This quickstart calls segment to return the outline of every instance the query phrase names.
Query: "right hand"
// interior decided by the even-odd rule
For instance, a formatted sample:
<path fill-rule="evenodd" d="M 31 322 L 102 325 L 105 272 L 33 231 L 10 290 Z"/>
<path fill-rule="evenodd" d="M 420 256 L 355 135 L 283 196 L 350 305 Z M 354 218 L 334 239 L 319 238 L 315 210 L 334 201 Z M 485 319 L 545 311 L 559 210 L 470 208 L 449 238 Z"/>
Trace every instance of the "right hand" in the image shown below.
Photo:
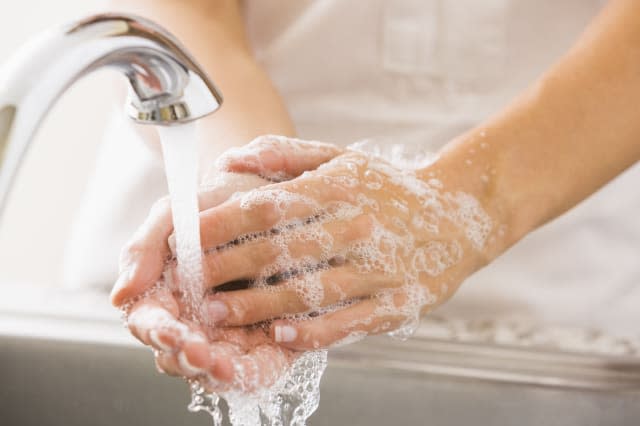
<path fill-rule="evenodd" d="M 114 305 L 125 309 L 127 313 L 127 325 L 134 336 L 144 343 L 156 349 L 156 361 L 159 368 L 171 375 L 204 379 L 203 386 L 212 391 L 220 391 L 230 387 L 245 390 L 271 385 L 299 354 L 294 351 L 274 344 L 267 331 L 259 328 L 234 328 L 208 327 L 185 320 L 181 315 L 182 309 L 178 289 L 155 285 L 161 280 L 171 254 L 168 241 L 173 231 L 169 198 L 162 198 L 151 210 L 149 216 L 121 253 L 121 275 L 112 292 L 111 299 Z M 287 138 L 267 136 L 255 140 L 244 148 L 226 151 L 204 180 L 206 184 L 199 193 L 199 210 L 210 209 L 224 202 L 235 193 L 247 191 L 266 184 L 295 177 L 307 170 L 311 170 L 339 154 L 342 150 L 331 145 L 296 141 L 287 145 Z M 297 150 L 299 143 L 308 144 L 303 158 Z"/>
<path fill-rule="evenodd" d="M 112 302 L 117 306 L 129 305 L 124 308 L 127 317 L 126 324 L 132 334 L 143 343 L 156 349 L 155 356 L 157 366 L 161 371 L 174 376 L 200 379 L 203 386 L 210 391 L 222 391 L 230 387 L 250 392 L 258 385 L 269 386 L 293 359 L 293 353 L 275 345 L 264 346 L 270 340 L 267 334 L 258 329 L 207 327 L 197 323 L 187 321 L 182 314 L 185 310 L 182 303 L 178 286 L 171 288 L 160 282 L 165 271 L 172 271 L 169 262 L 172 256 L 169 240 L 173 230 L 170 201 L 166 196 L 154 205 L 146 221 L 123 250 L 121 256 L 122 274 L 112 293 Z M 246 191 L 270 182 L 254 175 L 242 174 L 224 174 L 218 184 L 199 192 L 199 209 L 206 209 L 218 205 L 239 191 Z M 241 370 L 250 371 L 250 367 L 257 363 L 268 364 L 275 377 L 255 377 L 237 374 Z M 268 369 L 258 368 L 262 372 Z"/>

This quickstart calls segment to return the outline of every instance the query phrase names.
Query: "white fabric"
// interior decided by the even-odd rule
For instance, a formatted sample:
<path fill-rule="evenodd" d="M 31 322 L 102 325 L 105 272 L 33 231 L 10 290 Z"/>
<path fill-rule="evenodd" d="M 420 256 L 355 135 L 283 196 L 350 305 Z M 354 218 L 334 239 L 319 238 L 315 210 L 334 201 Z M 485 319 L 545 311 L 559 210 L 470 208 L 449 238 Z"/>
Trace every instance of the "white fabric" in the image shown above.
<path fill-rule="evenodd" d="M 288 105 L 300 136 L 344 145 L 362 139 L 374 139 L 381 143 L 397 143 L 434 150 L 499 109 L 566 51 L 603 4 L 601 0 L 291 0 L 245 0 L 244 5 L 248 31 L 257 56 L 272 77 Z M 579 207 L 526 239 L 493 264 L 470 279 L 442 312 L 465 317 L 502 316 L 530 317 L 549 322 L 604 327 L 619 332 L 638 333 L 632 326 L 638 323 L 640 302 L 640 264 L 637 253 L 640 242 L 640 196 L 632 185 L 640 180 L 640 169 L 635 167 Z M 116 276 L 117 250 L 141 220 L 152 199 L 164 191 L 159 161 L 129 156 L 143 146 L 132 132 L 107 136 L 105 152 L 82 213 L 67 266 L 69 280 L 81 285 L 110 285 Z"/>

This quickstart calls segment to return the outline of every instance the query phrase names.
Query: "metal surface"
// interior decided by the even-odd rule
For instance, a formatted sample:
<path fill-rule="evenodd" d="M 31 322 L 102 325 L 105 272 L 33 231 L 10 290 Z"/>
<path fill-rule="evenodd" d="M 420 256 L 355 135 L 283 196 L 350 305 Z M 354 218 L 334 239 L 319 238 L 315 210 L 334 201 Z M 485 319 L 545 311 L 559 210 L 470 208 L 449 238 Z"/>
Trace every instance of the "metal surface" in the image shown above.
<path fill-rule="evenodd" d="M 0 70 L 0 208 L 3 206 L 14 176 L 31 139 L 47 112 L 65 90 L 84 75 L 105 67 L 117 69 L 129 80 L 130 91 L 126 109 L 129 115 L 138 122 L 162 125 L 180 124 L 200 118 L 218 109 L 223 99 L 215 86 L 177 40 L 159 26 L 141 18 L 123 15 L 102 14 L 91 17 L 66 27 L 46 32 L 26 45 L 13 57 L 8 59 Z M 90 113 L 92 105 L 86 105 L 81 114 Z"/>
<path fill-rule="evenodd" d="M 640 362 L 634 358 L 586 355 L 418 339 L 401 342 L 384 339 L 372 339 L 330 352 L 329 367 L 323 379 L 320 409 L 310 420 L 310 425 L 487 425 L 542 425 L 637 425 L 640 417 Z M 126 331 L 113 320 L 85 320 L 47 316 L 6 314 L 0 318 L 0 424 L 14 426 L 137 425 L 210 425 L 207 415 L 187 413 L 188 389 L 184 382 L 155 372 L 150 351 L 132 343 Z M 28 326 L 30 337 L 19 336 Z"/>

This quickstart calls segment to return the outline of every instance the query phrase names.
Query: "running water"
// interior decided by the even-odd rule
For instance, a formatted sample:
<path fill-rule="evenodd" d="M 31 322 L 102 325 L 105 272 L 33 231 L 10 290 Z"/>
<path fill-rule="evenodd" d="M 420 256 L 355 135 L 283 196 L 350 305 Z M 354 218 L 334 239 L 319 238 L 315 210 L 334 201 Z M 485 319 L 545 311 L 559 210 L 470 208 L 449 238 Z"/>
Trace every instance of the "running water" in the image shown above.
<path fill-rule="evenodd" d="M 186 307 L 191 310 L 187 315 L 198 321 L 202 318 L 199 311 L 199 300 L 203 292 L 202 249 L 201 251 L 198 197 L 197 192 L 198 184 L 196 127 L 193 122 L 185 125 L 172 127 L 158 126 L 158 132 L 161 140 L 166 174 L 172 209 L 172 217 L 174 226 L 175 248 L 177 259 L 177 272 Z"/>
<path fill-rule="evenodd" d="M 198 381 L 191 381 L 192 402 L 189 406 L 190 411 L 206 411 L 211 415 L 215 426 L 221 426 L 226 417 L 233 426 L 288 425 L 303 426 L 319 404 L 319 388 L 320 380 L 326 366 L 327 351 L 311 351 L 301 355 L 273 386 L 248 393 L 241 391 L 228 392 L 218 395 L 206 392 Z M 189 320 L 207 323 L 200 310 L 202 296 L 204 292 L 198 201 L 197 141 L 195 123 L 173 127 L 158 127 L 162 147 L 171 202 L 174 227 L 178 282 L 183 295 L 183 301 L 188 310 L 185 314 Z M 227 410 L 222 409 L 222 401 L 226 402 Z"/>

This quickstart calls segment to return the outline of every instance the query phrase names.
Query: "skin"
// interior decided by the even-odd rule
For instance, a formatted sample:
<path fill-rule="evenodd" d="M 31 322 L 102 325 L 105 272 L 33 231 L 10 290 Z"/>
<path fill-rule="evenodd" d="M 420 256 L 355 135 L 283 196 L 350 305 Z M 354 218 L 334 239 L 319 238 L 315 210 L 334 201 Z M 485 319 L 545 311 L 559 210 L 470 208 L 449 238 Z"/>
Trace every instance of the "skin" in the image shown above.
<path fill-rule="evenodd" d="M 533 230 L 565 212 L 621 173 L 640 159 L 640 120 L 637 117 L 637 99 L 640 98 L 640 4 L 636 0 L 613 0 L 588 28 L 572 50 L 513 102 L 491 119 L 448 144 L 440 152 L 438 161 L 416 172 L 416 178 L 425 185 L 437 178 L 442 199 L 460 193 L 473 197 L 493 225 L 482 244 L 473 243 L 465 228 L 452 219 L 456 206 L 443 209 L 448 214 L 435 221 L 418 197 L 398 186 L 394 177 L 404 171 L 392 168 L 381 176 L 379 189 L 367 188 L 365 175 L 373 166 L 372 159 L 351 151 L 329 148 L 320 152 L 309 143 L 258 139 L 249 150 L 227 153 L 217 166 L 246 189 L 266 181 L 243 182 L 249 176 L 286 176 L 287 180 L 250 191 L 244 202 L 270 191 L 285 191 L 299 198 L 279 211 L 272 202 L 249 202 L 244 207 L 241 198 L 221 202 L 231 195 L 228 187 L 210 188 L 201 196 L 213 202 L 201 204 L 201 236 L 204 250 L 205 286 L 212 289 L 235 279 L 262 279 L 264 267 L 284 253 L 305 256 L 327 266 L 289 275 L 267 290 L 264 286 L 203 296 L 203 309 L 210 314 L 206 327 L 180 320 L 180 297 L 170 290 L 144 293 L 160 279 L 169 250 L 165 242 L 171 231 L 171 223 L 154 213 L 124 252 L 124 271 L 111 296 L 117 307 L 135 299 L 129 306 L 129 327 L 138 338 L 162 351 L 156 362 L 168 373 L 191 377 L 206 375 L 213 379 L 207 385 L 215 391 L 229 386 L 248 389 L 256 383 L 267 385 L 273 381 L 273 372 L 286 367 L 299 350 L 328 347 L 354 332 L 364 335 L 387 332 L 407 323 L 416 312 L 404 309 L 417 288 L 429 296 L 428 303 L 418 304 L 421 315 L 448 300 L 465 278 L 498 256 Z M 409 253 L 397 252 L 390 259 L 399 267 L 392 271 L 360 268 L 351 248 L 355 242 L 372 242 L 376 230 L 409 229 L 412 245 Z M 353 203 L 359 193 L 378 204 L 378 211 L 364 209 L 348 221 L 330 216 L 320 221 L 302 222 L 304 227 L 321 227 L 323 233 L 332 237 L 328 249 L 296 234 L 296 227 L 271 235 L 269 232 L 286 221 L 313 217 L 340 202 Z M 456 243 L 463 254 L 436 275 L 416 271 L 411 255 L 437 241 L 446 245 Z M 311 303 L 295 291 L 298 276 L 309 277 L 305 283 L 323 287 L 322 300 Z M 257 367 L 250 381 L 237 376 L 234 364 L 254 362 Z M 262 237 L 223 249 L 214 249 L 245 234 L 262 232 Z M 320 314 L 302 322 L 285 320 L 286 314 L 314 310 Z M 323 314 L 322 307 L 349 300 L 346 306 Z M 394 197 L 410 208 L 406 215 L 391 201 Z M 423 228 L 412 222 L 412 216 L 424 214 Z M 167 317 L 163 322 L 153 321 L 154 315 L 161 311 Z M 353 177 L 352 186 L 340 182 L 336 177 Z M 415 280 L 408 287 L 403 277 L 414 274 Z M 251 325 L 269 319 L 268 326 L 256 327 Z"/>

